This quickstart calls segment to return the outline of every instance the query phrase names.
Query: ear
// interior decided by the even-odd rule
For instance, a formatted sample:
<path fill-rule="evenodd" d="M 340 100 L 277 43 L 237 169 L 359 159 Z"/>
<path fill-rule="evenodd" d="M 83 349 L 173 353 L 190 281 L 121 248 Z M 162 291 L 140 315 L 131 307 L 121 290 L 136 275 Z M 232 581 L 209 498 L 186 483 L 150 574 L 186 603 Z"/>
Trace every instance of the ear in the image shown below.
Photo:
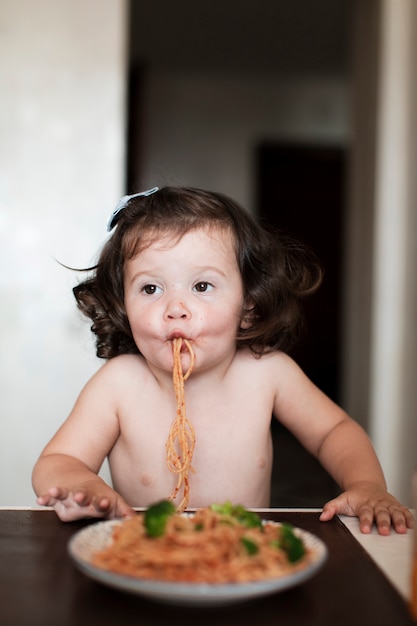
<path fill-rule="evenodd" d="M 245 316 L 241 321 L 239 328 L 244 330 L 249 329 L 251 326 L 251 321 L 249 317 L 247 316 Z"/>
<path fill-rule="evenodd" d="M 244 330 L 248 329 L 252 326 L 254 305 L 255 304 L 251 303 L 243 308 L 242 316 L 239 327 Z"/>

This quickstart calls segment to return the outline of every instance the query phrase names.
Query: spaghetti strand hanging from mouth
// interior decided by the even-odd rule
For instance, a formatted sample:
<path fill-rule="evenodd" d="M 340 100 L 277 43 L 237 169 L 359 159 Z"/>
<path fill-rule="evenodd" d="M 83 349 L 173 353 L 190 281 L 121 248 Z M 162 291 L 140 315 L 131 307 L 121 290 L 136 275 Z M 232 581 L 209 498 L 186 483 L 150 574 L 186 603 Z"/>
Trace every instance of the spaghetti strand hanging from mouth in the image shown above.
<path fill-rule="evenodd" d="M 177 484 L 169 498 L 172 501 L 183 487 L 183 497 L 176 510 L 182 512 L 187 508 L 190 488 L 189 473 L 195 471 L 191 464 L 196 441 L 194 428 L 187 418 L 186 413 L 184 383 L 188 378 L 193 370 L 195 358 L 193 349 L 189 340 L 181 338 L 175 338 L 172 343 L 174 361 L 173 366 L 173 382 L 177 405 L 176 417 L 171 426 L 166 444 L 167 464 L 170 471 L 178 474 Z M 181 360 L 181 350 L 183 342 L 188 349 L 190 356 L 190 364 L 188 370 L 183 375 Z"/>

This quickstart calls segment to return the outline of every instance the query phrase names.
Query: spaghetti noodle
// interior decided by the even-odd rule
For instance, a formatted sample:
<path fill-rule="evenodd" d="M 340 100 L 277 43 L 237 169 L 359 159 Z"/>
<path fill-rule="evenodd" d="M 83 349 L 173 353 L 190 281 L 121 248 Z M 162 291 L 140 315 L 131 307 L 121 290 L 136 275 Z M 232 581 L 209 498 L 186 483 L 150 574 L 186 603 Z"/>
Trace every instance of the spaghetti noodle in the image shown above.
<path fill-rule="evenodd" d="M 255 527 L 247 527 L 234 517 L 223 515 L 208 507 L 197 510 L 195 514 L 181 514 L 175 513 L 168 518 L 163 535 L 150 538 L 146 526 L 146 513 L 142 513 L 121 522 L 114 527 L 110 545 L 93 556 L 93 565 L 119 574 L 152 580 L 180 582 L 233 583 L 268 579 L 285 575 L 304 568 L 311 562 L 312 550 L 304 547 L 304 542 L 293 534 L 294 539 L 301 543 L 303 550 L 296 560 L 291 560 L 283 545 L 282 540 L 284 525 L 266 520 Z"/>
<path fill-rule="evenodd" d="M 195 446 L 195 431 L 193 426 L 186 417 L 184 383 L 190 375 L 194 366 L 195 357 L 193 349 L 189 340 L 178 337 L 172 341 L 172 345 L 174 361 L 173 370 L 173 381 L 177 405 L 176 418 L 172 423 L 166 444 L 167 464 L 170 471 L 178 474 L 177 484 L 169 498 L 172 501 L 183 487 L 183 496 L 177 507 L 177 511 L 182 512 L 187 508 L 190 488 L 189 473 L 195 471 L 191 464 Z M 181 350 L 183 342 L 189 351 L 191 360 L 187 372 L 183 375 L 181 360 Z"/>

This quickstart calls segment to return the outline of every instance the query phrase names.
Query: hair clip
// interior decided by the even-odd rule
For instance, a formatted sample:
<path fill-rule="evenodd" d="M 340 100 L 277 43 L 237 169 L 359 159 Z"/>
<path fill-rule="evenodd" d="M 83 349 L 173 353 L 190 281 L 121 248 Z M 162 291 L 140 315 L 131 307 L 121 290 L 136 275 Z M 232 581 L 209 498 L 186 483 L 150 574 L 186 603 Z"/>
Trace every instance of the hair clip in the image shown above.
<path fill-rule="evenodd" d="M 132 199 L 142 196 L 148 196 L 153 194 L 159 190 L 159 187 L 155 187 L 148 190 L 134 194 L 130 195 L 126 195 L 121 198 L 118 203 L 116 207 L 112 213 L 107 223 L 107 231 L 109 232 L 115 227 L 120 216 L 120 212 L 125 208 Z"/>

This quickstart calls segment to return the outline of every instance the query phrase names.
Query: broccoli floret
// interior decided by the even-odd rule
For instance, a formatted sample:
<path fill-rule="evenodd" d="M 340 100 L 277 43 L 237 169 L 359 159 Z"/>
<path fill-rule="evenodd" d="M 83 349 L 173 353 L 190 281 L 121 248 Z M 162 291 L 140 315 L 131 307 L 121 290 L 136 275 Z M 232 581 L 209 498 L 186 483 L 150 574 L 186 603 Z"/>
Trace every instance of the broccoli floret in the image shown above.
<path fill-rule="evenodd" d="M 162 500 L 152 505 L 145 511 L 144 518 L 147 534 L 151 537 L 158 537 L 164 534 L 167 522 L 170 516 L 174 514 L 176 509 L 172 502 L 168 500 Z"/>

